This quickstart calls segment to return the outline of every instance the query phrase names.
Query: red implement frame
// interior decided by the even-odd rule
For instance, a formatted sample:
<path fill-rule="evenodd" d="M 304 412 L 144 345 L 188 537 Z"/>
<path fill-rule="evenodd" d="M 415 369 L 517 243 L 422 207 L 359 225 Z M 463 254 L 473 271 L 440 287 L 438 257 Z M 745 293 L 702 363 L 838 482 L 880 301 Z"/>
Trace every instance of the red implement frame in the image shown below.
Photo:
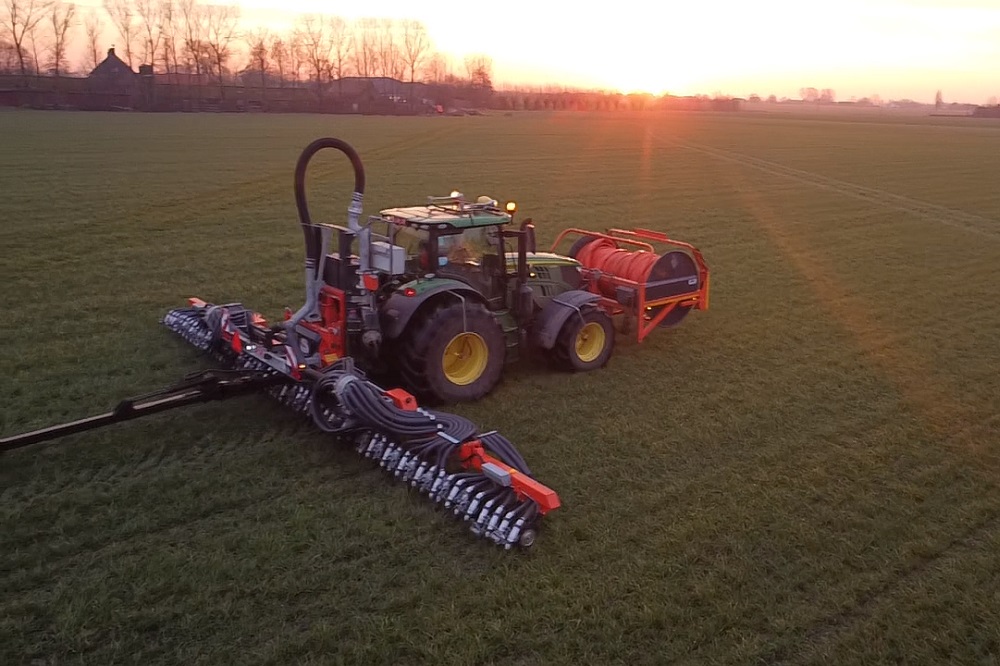
<path fill-rule="evenodd" d="M 539 506 L 539 513 L 543 515 L 562 505 L 555 491 L 529 477 L 487 453 L 481 441 L 475 438 L 460 445 L 457 454 L 458 462 L 463 469 L 470 469 L 481 471 L 483 465 L 489 463 L 501 469 L 510 476 L 512 489 L 520 499 L 531 499 Z M 412 411 L 417 409 L 417 401 L 413 395 L 400 387 L 382 392 L 390 398 L 397 408 Z"/>
<path fill-rule="evenodd" d="M 640 251 L 657 252 L 649 241 L 684 249 L 691 253 L 697 266 L 700 286 L 696 290 L 683 294 L 652 300 L 646 298 L 646 284 L 605 273 L 583 266 L 584 283 L 587 290 L 601 296 L 600 305 L 612 316 L 620 314 L 633 314 L 636 318 L 637 341 L 641 343 L 676 307 L 693 307 L 699 310 L 707 310 L 709 306 L 710 280 L 708 268 L 700 251 L 690 244 L 672 239 L 664 233 L 645 229 L 628 230 L 613 228 L 604 233 L 576 228 L 562 230 L 549 250 L 554 253 L 560 244 L 568 235 L 575 234 L 596 239 L 608 239 L 618 244 L 636 246 Z M 627 306 L 612 298 L 607 297 L 600 289 L 598 280 L 603 280 L 617 287 L 625 287 L 635 292 L 635 302 L 631 306 Z M 662 308 L 651 316 L 644 314 L 656 308 Z"/>
<path fill-rule="evenodd" d="M 458 457 L 463 468 L 481 471 L 483 465 L 489 463 L 498 467 L 510 475 L 512 489 L 519 498 L 533 500 L 538 506 L 539 513 L 543 515 L 561 506 L 560 499 L 555 491 L 513 468 L 502 461 L 487 454 L 480 440 L 473 440 L 461 444 L 459 448 Z"/>

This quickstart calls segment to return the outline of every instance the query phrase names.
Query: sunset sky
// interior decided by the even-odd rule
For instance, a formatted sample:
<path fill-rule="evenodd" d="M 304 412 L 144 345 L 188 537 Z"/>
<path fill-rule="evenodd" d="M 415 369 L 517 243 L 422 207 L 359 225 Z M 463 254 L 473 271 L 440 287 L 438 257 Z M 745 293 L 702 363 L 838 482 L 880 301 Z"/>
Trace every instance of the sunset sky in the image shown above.
<path fill-rule="evenodd" d="M 437 47 L 460 61 L 465 54 L 479 52 L 492 56 L 497 83 L 561 83 L 572 86 L 685 94 L 720 92 L 738 96 L 773 94 L 797 98 L 802 87 L 833 88 L 839 100 L 876 95 L 885 99 L 909 98 L 931 103 L 940 88 L 946 100 L 982 103 L 1000 92 L 1000 0 L 842 0 L 820 3 L 797 0 L 665 0 L 616 0 L 612 2 L 553 0 L 507 0 L 486 5 L 465 0 L 371 0 L 349 3 L 314 0 L 240 0 L 245 22 L 269 24 L 279 29 L 291 25 L 295 13 L 321 11 L 351 18 L 365 16 L 421 19 Z"/>

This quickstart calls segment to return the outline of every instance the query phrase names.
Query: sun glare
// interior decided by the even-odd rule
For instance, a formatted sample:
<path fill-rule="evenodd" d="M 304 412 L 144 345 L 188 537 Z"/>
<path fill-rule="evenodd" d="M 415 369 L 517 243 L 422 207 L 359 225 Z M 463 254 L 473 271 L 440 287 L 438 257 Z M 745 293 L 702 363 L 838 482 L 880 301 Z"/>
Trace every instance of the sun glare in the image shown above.
<path fill-rule="evenodd" d="M 1000 6 L 986 0 L 961 3 L 942 0 L 840 0 L 838 4 L 767 0 L 750 4 L 736 0 L 703 0 L 697 3 L 646 3 L 635 0 L 617 0 L 610 11 L 597 13 L 535 0 L 506 0 L 503 12 L 492 13 L 484 24 L 473 27 L 444 0 L 430 0 L 417 4 L 400 0 L 375 0 L 359 5 L 332 6 L 319 0 L 213 0 L 218 3 L 241 5 L 243 28 L 262 27 L 290 36 L 301 13 L 322 12 L 352 21 L 363 17 L 412 18 L 425 24 L 432 50 L 440 54 L 451 74 L 465 75 L 465 56 L 484 54 L 492 60 L 493 81 L 504 86 L 558 86 L 632 93 L 669 94 L 797 95 L 802 87 L 835 88 L 839 99 L 874 94 L 930 98 L 942 86 L 951 98 L 977 99 L 994 93 L 993 73 L 988 66 L 1000 53 L 994 36 L 1000 31 Z M 114 26 L 105 24 L 105 43 L 119 42 Z M 102 0 L 78 0 L 83 6 L 98 7 Z M 82 40 L 76 40 L 77 57 L 82 57 Z"/>

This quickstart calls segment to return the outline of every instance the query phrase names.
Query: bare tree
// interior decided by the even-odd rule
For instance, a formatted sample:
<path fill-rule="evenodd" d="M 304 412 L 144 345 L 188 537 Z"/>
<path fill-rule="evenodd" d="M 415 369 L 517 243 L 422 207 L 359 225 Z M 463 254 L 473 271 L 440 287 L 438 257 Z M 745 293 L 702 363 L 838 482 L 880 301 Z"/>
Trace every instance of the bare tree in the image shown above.
<path fill-rule="evenodd" d="M 378 56 L 378 67 L 382 76 L 396 78 L 402 78 L 403 60 L 396 33 L 396 22 L 391 19 L 382 19 L 378 22 L 379 26 L 376 39 Z"/>
<path fill-rule="evenodd" d="M 177 49 L 178 13 L 174 0 L 160 0 L 159 9 L 160 18 L 161 58 L 164 64 L 164 69 L 168 73 L 177 71 Z"/>
<path fill-rule="evenodd" d="M 291 61 L 291 68 L 292 80 L 297 83 L 302 80 L 302 70 L 306 64 L 304 50 L 302 44 L 302 39 L 297 31 L 293 31 L 288 46 L 288 50 Z"/>
<path fill-rule="evenodd" d="M 162 37 L 162 6 L 158 0 L 133 0 L 138 24 L 141 31 L 141 37 L 143 53 L 142 59 L 144 64 L 148 64 L 155 67 L 157 55 Z"/>
<path fill-rule="evenodd" d="M 803 101 L 812 103 L 817 101 L 820 95 L 819 91 L 814 87 L 804 87 L 800 89 L 800 96 Z"/>
<path fill-rule="evenodd" d="M 210 5 L 206 8 L 206 41 L 219 82 L 221 92 L 226 65 L 232 55 L 232 43 L 237 37 L 237 30 L 240 14 L 239 5 Z"/>
<path fill-rule="evenodd" d="M 18 61 L 17 50 L 13 44 L 5 39 L 0 39 L 0 74 L 10 75 L 18 72 Z"/>
<path fill-rule="evenodd" d="M 99 46 L 99 41 L 104 27 L 100 17 L 96 10 L 92 8 L 88 12 L 84 18 L 84 26 L 86 37 L 86 57 L 85 66 L 88 71 L 92 71 L 100 61 L 99 56 L 100 51 Z"/>
<path fill-rule="evenodd" d="M 28 73 L 28 53 L 26 47 L 30 44 L 34 48 L 34 37 L 36 29 L 45 16 L 52 3 L 48 0 L 3 0 L 4 14 L 1 34 L 6 35 L 10 38 L 16 51 L 19 67 L 22 77 L 26 77 Z M 34 57 L 34 69 L 38 64 L 37 57 Z"/>
<path fill-rule="evenodd" d="M 338 81 L 338 93 L 342 93 L 342 78 L 348 74 L 351 59 L 352 49 L 351 28 L 347 21 L 340 17 L 331 17 L 328 21 L 330 47 L 329 56 L 329 61 L 331 77 Z"/>
<path fill-rule="evenodd" d="M 183 29 L 182 34 L 183 50 L 186 71 L 199 75 L 211 71 L 212 65 L 206 37 L 207 31 L 207 13 L 204 6 L 198 4 L 197 0 L 178 0 L 178 7 L 180 12 Z"/>
<path fill-rule="evenodd" d="M 466 57 L 464 61 L 469 81 L 474 86 L 486 88 L 492 87 L 492 59 L 485 55 L 481 54 L 473 54 Z"/>
<path fill-rule="evenodd" d="M 379 55 L 378 48 L 378 20 L 369 18 L 364 18 L 356 22 L 352 34 L 352 44 L 351 51 L 353 67 L 358 76 L 365 78 L 377 75 Z"/>
<path fill-rule="evenodd" d="M 52 31 L 52 40 L 50 48 L 50 65 L 55 77 L 59 78 L 65 69 L 68 40 L 70 28 L 76 24 L 76 5 L 58 2 L 52 5 L 49 16 L 49 26 Z"/>
<path fill-rule="evenodd" d="M 403 56 L 409 71 L 409 81 L 414 83 L 417 69 L 428 54 L 430 47 L 430 42 L 425 27 L 421 22 L 414 20 L 408 20 L 403 23 Z"/>
<path fill-rule="evenodd" d="M 285 41 L 278 35 L 274 35 L 271 39 L 268 47 L 271 58 L 277 70 L 279 81 L 279 86 L 284 86 L 286 74 L 289 64 L 290 59 L 289 48 Z"/>
<path fill-rule="evenodd" d="M 449 77 L 451 72 L 451 68 L 447 57 L 444 53 L 436 52 L 429 56 L 425 69 L 425 77 L 428 82 L 433 83 L 444 83 Z"/>
<path fill-rule="evenodd" d="M 318 90 L 322 90 L 323 75 L 328 69 L 331 46 L 328 31 L 328 27 L 322 16 L 315 14 L 306 14 L 299 17 L 295 29 L 301 52 L 301 57 L 309 67 L 311 78 L 315 81 Z"/>
<path fill-rule="evenodd" d="M 116 28 L 124 45 L 126 60 L 129 67 L 133 67 L 134 48 L 139 38 L 140 27 L 131 0 L 104 0 L 104 7 Z"/>
<path fill-rule="evenodd" d="M 244 39 L 246 40 L 249 50 L 250 67 L 257 69 L 260 77 L 261 87 L 266 90 L 266 76 L 270 66 L 269 55 L 270 34 L 267 28 L 258 28 L 245 34 Z"/>
<path fill-rule="evenodd" d="M 35 24 L 32 28 L 27 31 L 27 41 L 30 49 L 32 61 L 35 64 L 33 70 L 35 75 L 41 75 L 43 64 L 39 52 L 40 41 L 44 39 L 44 35 L 39 35 L 39 28 L 44 26 L 44 21 Z"/>

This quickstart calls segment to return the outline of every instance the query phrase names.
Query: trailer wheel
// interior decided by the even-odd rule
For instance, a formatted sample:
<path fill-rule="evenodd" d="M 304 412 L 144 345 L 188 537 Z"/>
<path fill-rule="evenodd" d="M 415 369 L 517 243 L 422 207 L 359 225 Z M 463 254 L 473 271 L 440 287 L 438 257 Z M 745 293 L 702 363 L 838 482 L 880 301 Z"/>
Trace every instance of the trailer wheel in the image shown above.
<path fill-rule="evenodd" d="M 499 381 L 504 366 L 506 347 L 503 331 L 493 316 L 482 304 L 468 301 L 440 305 L 417 319 L 400 344 L 399 370 L 406 384 L 422 398 L 447 403 L 476 400 L 490 392 Z"/>
<path fill-rule="evenodd" d="M 605 311 L 595 307 L 585 307 L 580 313 L 571 315 L 562 327 L 552 351 L 553 361 L 564 370 L 575 371 L 588 371 L 603 367 L 608 361 L 613 351 L 615 340 L 615 333 L 612 319 Z"/>

